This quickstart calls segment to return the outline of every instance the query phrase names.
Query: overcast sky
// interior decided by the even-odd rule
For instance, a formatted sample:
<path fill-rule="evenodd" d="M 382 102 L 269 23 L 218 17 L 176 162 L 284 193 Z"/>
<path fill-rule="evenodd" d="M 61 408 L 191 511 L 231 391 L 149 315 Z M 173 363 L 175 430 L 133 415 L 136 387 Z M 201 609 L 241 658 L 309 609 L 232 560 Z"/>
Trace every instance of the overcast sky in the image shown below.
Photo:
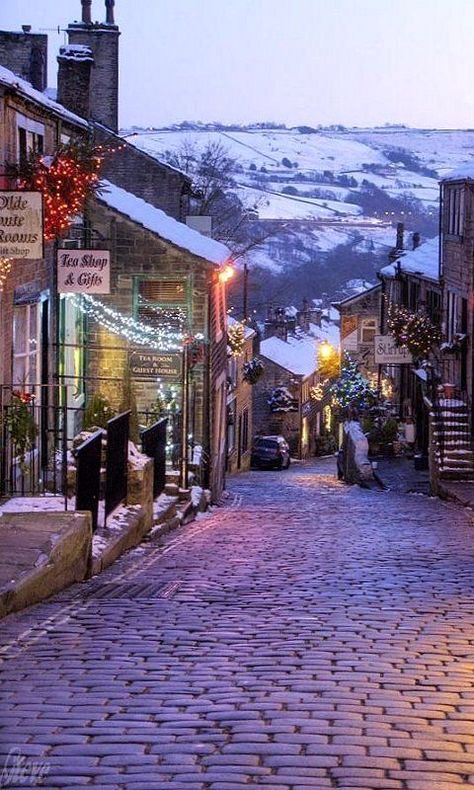
<path fill-rule="evenodd" d="M 422 127 L 459 128 L 474 127 L 474 103 L 473 66 L 474 0 L 116 0 L 115 16 L 122 33 L 120 41 L 120 125 L 157 126 L 185 120 L 236 122 L 275 121 L 293 125 L 341 124 L 363 126 L 390 122 Z M 50 30 L 49 86 L 56 85 L 56 53 L 66 34 L 56 32 L 81 15 L 80 0 L 0 0 L 0 26 L 4 29 L 19 29 L 22 24 L 31 24 L 36 31 Z M 105 20 L 104 0 L 92 0 L 92 19 Z"/>

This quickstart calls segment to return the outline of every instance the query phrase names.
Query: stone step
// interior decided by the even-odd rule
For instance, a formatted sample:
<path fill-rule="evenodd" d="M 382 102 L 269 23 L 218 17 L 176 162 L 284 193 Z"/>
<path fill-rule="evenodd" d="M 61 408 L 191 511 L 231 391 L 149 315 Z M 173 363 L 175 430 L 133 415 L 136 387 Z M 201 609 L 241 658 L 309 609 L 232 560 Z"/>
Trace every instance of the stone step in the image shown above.
<path fill-rule="evenodd" d="M 440 477 L 443 479 L 469 481 L 474 481 L 474 470 L 470 469 L 461 470 L 457 469 L 446 468 L 440 467 Z"/>

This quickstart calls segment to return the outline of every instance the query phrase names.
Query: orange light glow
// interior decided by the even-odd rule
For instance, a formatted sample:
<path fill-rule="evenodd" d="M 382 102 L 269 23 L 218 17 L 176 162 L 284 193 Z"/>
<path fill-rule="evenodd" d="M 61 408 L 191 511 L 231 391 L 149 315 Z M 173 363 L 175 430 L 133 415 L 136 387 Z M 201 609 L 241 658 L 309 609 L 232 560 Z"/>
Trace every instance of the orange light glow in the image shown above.
<path fill-rule="evenodd" d="M 235 271 L 233 265 L 227 264 L 221 268 L 218 274 L 220 284 L 224 284 L 231 279 L 234 275 Z"/>

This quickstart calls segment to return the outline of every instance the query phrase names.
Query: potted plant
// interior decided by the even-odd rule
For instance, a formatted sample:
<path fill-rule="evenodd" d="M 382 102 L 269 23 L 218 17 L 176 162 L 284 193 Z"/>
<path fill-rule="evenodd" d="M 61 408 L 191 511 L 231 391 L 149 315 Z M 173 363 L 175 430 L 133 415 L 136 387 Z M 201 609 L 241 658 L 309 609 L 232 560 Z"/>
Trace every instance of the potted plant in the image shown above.
<path fill-rule="evenodd" d="M 24 475 L 26 457 L 27 453 L 34 449 L 36 437 L 38 433 L 38 429 L 34 417 L 33 403 L 35 398 L 34 394 L 18 390 L 13 390 L 11 400 L 9 404 L 6 408 L 3 420 L 7 428 L 12 445 L 14 456 L 17 461 L 21 471 Z"/>

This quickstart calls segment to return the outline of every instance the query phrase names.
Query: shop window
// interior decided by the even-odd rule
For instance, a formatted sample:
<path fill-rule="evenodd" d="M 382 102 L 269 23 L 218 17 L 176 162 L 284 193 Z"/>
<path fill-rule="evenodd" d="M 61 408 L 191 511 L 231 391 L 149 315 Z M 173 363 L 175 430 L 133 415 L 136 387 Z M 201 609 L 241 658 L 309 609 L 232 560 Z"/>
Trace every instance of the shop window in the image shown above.
<path fill-rule="evenodd" d="M 39 303 L 14 306 L 13 314 L 13 363 L 12 376 L 13 384 L 22 386 L 38 384 L 40 380 Z"/>

